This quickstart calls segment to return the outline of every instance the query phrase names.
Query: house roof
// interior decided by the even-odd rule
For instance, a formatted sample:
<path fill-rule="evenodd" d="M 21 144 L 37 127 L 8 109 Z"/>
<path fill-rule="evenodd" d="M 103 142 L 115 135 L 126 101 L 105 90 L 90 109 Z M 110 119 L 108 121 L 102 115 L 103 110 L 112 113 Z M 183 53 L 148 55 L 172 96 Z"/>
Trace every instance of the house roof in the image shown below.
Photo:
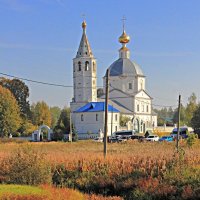
<path fill-rule="evenodd" d="M 75 111 L 76 113 L 81 112 L 100 112 L 105 111 L 105 102 L 91 102 L 87 104 L 80 108 Z M 112 106 L 110 105 L 108 105 L 108 112 L 119 112 L 119 110 L 118 110 Z"/>

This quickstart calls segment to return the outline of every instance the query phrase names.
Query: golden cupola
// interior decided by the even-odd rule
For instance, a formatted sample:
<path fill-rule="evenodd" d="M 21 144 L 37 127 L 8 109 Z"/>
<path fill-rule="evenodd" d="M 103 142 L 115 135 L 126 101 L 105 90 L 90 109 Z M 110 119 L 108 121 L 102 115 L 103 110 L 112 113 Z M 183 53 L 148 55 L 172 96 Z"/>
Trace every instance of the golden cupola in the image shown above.
<path fill-rule="evenodd" d="M 129 42 L 130 40 L 130 38 L 126 33 L 124 29 L 123 32 L 121 36 L 119 38 L 119 42 L 123 44 L 125 44 Z"/>
<path fill-rule="evenodd" d="M 87 25 L 85 19 L 82 23 L 82 28 L 85 29 Z"/>

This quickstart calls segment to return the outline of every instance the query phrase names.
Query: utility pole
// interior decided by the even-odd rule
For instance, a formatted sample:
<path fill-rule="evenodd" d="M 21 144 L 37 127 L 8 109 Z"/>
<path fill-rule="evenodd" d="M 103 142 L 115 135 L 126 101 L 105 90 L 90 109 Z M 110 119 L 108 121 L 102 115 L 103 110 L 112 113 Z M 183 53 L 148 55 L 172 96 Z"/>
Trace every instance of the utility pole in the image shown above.
<path fill-rule="evenodd" d="M 69 137 L 69 141 L 72 142 L 72 123 L 71 120 L 72 122 L 71 117 L 71 109 L 70 111 L 70 130 Z"/>
<path fill-rule="evenodd" d="M 180 118 L 181 104 L 181 95 L 179 95 L 178 108 L 178 117 L 177 132 L 177 137 L 176 144 L 177 152 L 179 152 L 179 139 L 180 135 L 179 137 L 180 133 Z"/>
<path fill-rule="evenodd" d="M 109 90 L 109 69 L 107 69 L 106 74 L 106 87 L 105 102 L 105 120 L 104 135 L 104 158 L 106 158 L 107 154 L 107 140 L 108 124 L 108 106 Z"/>

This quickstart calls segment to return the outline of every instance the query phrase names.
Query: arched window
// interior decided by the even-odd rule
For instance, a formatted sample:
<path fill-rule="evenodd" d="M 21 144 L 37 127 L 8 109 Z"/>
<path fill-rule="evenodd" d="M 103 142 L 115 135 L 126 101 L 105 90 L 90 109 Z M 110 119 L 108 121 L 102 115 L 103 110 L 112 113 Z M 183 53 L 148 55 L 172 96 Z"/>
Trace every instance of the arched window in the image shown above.
<path fill-rule="evenodd" d="M 84 121 L 84 118 L 82 113 L 81 116 L 81 121 Z"/>
<path fill-rule="evenodd" d="M 89 62 L 87 60 L 85 63 L 85 71 L 88 71 L 89 69 Z"/>
<path fill-rule="evenodd" d="M 93 64 L 93 71 L 96 71 L 96 65 L 94 61 Z"/>
<path fill-rule="evenodd" d="M 78 65 L 78 71 L 81 71 L 81 62 L 79 60 Z"/>
<path fill-rule="evenodd" d="M 129 89 L 132 89 L 132 83 L 129 83 Z"/>

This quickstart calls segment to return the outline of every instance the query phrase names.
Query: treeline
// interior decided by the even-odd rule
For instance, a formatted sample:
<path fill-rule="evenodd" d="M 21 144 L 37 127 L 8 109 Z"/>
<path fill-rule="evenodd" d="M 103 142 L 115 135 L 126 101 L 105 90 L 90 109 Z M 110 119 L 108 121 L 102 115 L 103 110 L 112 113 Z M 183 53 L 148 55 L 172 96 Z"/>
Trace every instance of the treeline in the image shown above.
<path fill-rule="evenodd" d="M 200 104 L 197 100 L 195 93 L 192 93 L 190 97 L 189 96 L 188 101 L 186 105 L 181 104 L 180 117 L 180 122 L 181 126 L 185 125 L 193 127 L 195 130 L 200 129 Z M 163 108 L 159 110 L 158 109 L 154 109 L 158 116 L 158 124 L 159 126 L 163 126 L 164 124 L 169 125 L 173 125 L 178 123 L 178 108 L 174 109 L 174 110 L 170 107 L 168 108 Z"/>
<path fill-rule="evenodd" d="M 62 109 L 56 106 L 50 107 L 43 101 L 31 104 L 30 106 L 29 99 L 29 89 L 27 85 L 22 81 L 18 79 L 7 79 L 0 76 L 0 137 L 7 137 L 11 134 L 14 136 L 28 136 L 41 125 L 43 124 L 47 125 L 53 129 L 57 138 L 62 138 L 63 134 L 69 132 L 70 126 L 70 109 L 66 107 Z"/>

